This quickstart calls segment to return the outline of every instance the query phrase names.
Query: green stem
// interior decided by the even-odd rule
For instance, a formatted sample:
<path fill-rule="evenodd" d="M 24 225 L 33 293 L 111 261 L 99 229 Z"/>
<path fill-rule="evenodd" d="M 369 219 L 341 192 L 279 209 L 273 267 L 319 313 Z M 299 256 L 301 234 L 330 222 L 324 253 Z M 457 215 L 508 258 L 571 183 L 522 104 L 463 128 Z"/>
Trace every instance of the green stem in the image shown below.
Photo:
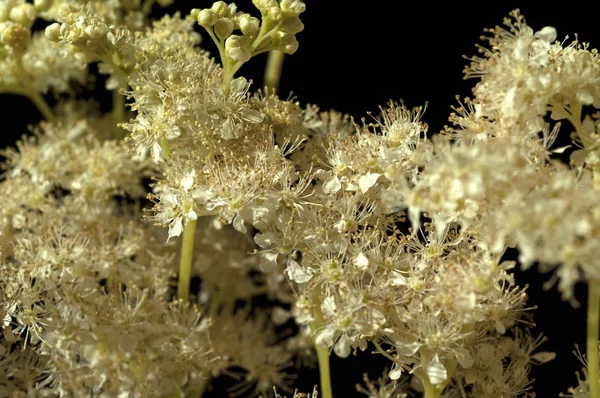
<path fill-rule="evenodd" d="M 44 98 L 39 92 L 32 91 L 25 94 L 34 104 L 46 120 L 52 122 L 56 122 L 56 118 L 51 108 L 48 104 Z"/>
<path fill-rule="evenodd" d="M 321 393 L 321 398 L 333 398 L 332 392 L 330 372 L 329 352 L 329 348 L 325 347 L 316 347 L 319 366 L 320 375 Z"/>
<path fill-rule="evenodd" d="M 123 138 L 124 134 L 123 130 L 117 124 L 123 123 L 125 119 L 125 96 L 120 93 L 120 87 L 112 91 L 112 111 L 113 115 L 114 123 L 117 129 L 118 138 L 121 139 Z"/>
<path fill-rule="evenodd" d="M 268 55 L 267 64 L 264 77 L 264 85 L 271 90 L 273 93 L 277 91 L 279 84 L 282 72 L 283 64 L 285 55 L 283 52 L 275 50 L 271 50 Z"/>
<path fill-rule="evenodd" d="M 166 138 L 162 137 L 160 138 L 159 139 L 159 144 L 164 155 L 165 160 L 169 159 L 171 157 L 171 153 L 170 146 Z"/>
<path fill-rule="evenodd" d="M 319 347 L 315 345 L 317 353 L 320 376 L 321 398 L 333 398 L 330 372 L 329 347 Z M 316 305 L 314 309 L 314 320 L 311 324 L 311 327 L 314 333 L 322 326 L 324 322 L 322 313 L 320 308 L 321 298 L 320 293 L 315 292 L 313 296 L 314 302 Z"/>
<path fill-rule="evenodd" d="M 423 398 L 438 398 L 441 394 L 442 390 L 439 389 L 428 381 L 427 382 L 423 382 L 424 392 Z"/>
<path fill-rule="evenodd" d="M 181 253 L 179 269 L 178 290 L 178 298 L 184 300 L 188 300 L 189 294 L 191 276 L 192 266 L 192 260 L 196 225 L 197 221 L 195 220 L 189 220 L 184 227 L 183 236 L 183 240 L 181 248 Z"/>
<path fill-rule="evenodd" d="M 600 384 L 598 343 L 600 304 L 600 281 L 592 280 L 589 283 L 587 318 L 587 335 L 586 342 L 588 377 L 588 381 L 590 394 L 589 398 L 600 398 Z"/>

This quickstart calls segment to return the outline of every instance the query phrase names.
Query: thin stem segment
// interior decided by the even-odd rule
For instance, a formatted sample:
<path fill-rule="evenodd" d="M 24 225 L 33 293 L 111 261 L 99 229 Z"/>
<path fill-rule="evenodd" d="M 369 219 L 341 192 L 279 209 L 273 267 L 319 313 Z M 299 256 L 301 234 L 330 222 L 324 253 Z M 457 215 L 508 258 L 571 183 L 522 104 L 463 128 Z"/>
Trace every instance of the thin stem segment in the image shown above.
<path fill-rule="evenodd" d="M 320 347 L 316 345 L 315 346 L 317 353 L 320 374 L 321 394 L 321 398 L 333 398 L 331 383 L 329 353 L 329 347 Z M 316 290 L 313 294 L 314 303 L 318 303 L 313 310 L 314 320 L 311 324 L 312 331 L 315 332 L 323 325 L 324 321 L 320 306 L 321 300 L 320 292 Z"/>
<path fill-rule="evenodd" d="M 190 286 L 192 266 L 192 259 L 195 237 L 195 232 L 197 220 L 189 220 L 184 227 L 179 269 L 178 288 L 178 298 L 184 300 L 188 300 Z"/>
<path fill-rule="evenodd" d="M 267 62 L 264 78 L 264 85 L 274 92 L 278 89 L 282 72 L 283 64 L 285 56 L 283 52 L 275 50 L 269 51 Z"/>
<path fill-rule="evenodd" d="M 589 283 L 587 318 L 587 331 L 586 342 L 588 377 L 588 381 L 590 394 L 590 398 L 600 398 L 600 385 L 598 340 L 600 313 L 600 281 L 592 280 Z"/>
<path fill-rule="evenodd" d="M 429 382 L 425 382 L 427 383 L 423 383 L 424 391 L 424 393 L 423 398 L 439 398 L 441 391 L 434 385 Z"/>
<path fill-rule="evenodd" d="M 316 347 L 319 366 L 320 375 L 321 395 L 322 398 L 333 398 L 331 383 L 330 371 L 329 352 L 329 348 L 325 347 Z"/>
<path fill-rule="evenodd" d="M 26 95 L 34 104 L 46 120 L 51 122 L 55 122 L 56 118 L 51 108 L 41 94 L 32 90 L 31 92 L 27 92 Z"/>
<path fill-rule="evenodd" d="M 112 112 L 115 125 L 117 129 L 118 138 L 121 139 L 123 138 L 124 134 L 123 130 L 117 124 L 123 123 L 125 119 L 125 96 L 120 93 L 120 87 L 112 91 Z"/>

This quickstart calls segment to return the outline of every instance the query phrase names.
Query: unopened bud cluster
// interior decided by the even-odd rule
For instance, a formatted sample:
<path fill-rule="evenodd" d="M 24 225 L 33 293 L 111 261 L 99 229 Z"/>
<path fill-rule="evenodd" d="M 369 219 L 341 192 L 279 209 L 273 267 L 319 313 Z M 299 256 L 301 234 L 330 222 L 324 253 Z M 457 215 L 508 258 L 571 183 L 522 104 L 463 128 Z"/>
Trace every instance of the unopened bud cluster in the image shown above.
<path fill-rule="evenodd" d="M 299 17 L 301 13 L 305 11 L 305 4 L 299 0 L 284 0 L 279 3 L 275 0 L 254 0 L 253 2 L 261 13 L 261 20 L 246 13 L 238 12 L 235 3 L 228 4 L 223 1 L 215 2 L 210 9 L 194 9 L 191 13 L 192 17 L 197 20 L 199 25 L 206 29 L 222 52 L 223 62 L 245 63 L 253 56 L 269 50 L 278 50 L 288 54 L 294 54 L 298 47 L 295 35 L 303 30 L 304 26 Z M 234 34 L 237 30 L 241 34 Z"/>
<path fill-rule="evenodd" d="M 49 0 L 45 1 L 37 1 L 35 5 L 22 1 L 8 1 L 0 3 L 0 46 L 4 47 L 8 51 L 18 54 L 23 54 L 26 50 L 29 44 L 31 36 L 31 27 L 37 16 L 37 11 L 42 11 L 48 6 Z"/>

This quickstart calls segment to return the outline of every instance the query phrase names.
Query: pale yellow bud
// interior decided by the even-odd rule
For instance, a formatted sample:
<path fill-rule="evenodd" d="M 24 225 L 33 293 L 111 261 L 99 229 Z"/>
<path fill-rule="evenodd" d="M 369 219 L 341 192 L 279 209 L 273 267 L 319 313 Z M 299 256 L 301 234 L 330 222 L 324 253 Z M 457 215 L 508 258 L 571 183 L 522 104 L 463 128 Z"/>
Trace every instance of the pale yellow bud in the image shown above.
<path fill-rule="evenodd" d="M 235 35 L 231 35 L 225 42 L 225 52 L 232 60 L 236 61 L 247 62 L 251 58 L 251 54 L 249 49 L 250 45 L 250 40 L 246 37 Z"/>
<path fill-rule="evenodd" d="M 90 40 L 95 41 L 102 39 L 107 35 L 108 31 L 108 27 L 107 29 L 106 25 L 103 25 L 97 24 L 99 25 L 89 26 L 85 27 L 84 30 L 85 33 Z"/>
<path fill-rule="evenodd" d="M 283 14 L 280 8 L 278 7 L 271 7 L 268 12 L 268 18 L 274 21 L 279 21 L 283 18 Z"/>
<path fill-rule="evenodd" d="M 247 14 L 245 14 L 240 17 L 239 22 L 240 29 L 244 35 L 249 36 L 255 36 L 259 32 L 260 28 L 260 23 L 258 19 L 251 16 Z"/>
<path fill-rule="evenodd" d="M 162 7 L 167 7 L 173 4 L 174 2 L 174 0 L 157 0 L 157 4 Z"/>
<path fill-rule="evenodd" d="M 208 9 L 205 9 L 198 12 L 197 20 L 200 26 L 207 28 L 214 26 L 217 21 L 218 18 L 216 14 L 212 11 Z"/>
<path fill-rule="evenodd" d="M 232 33 L 234 29 L 234 25 L 232 21 L 230 19 L 226 18 L 219 18 L 215 24 L 214 29 L 216 34 L 218 38 L 223 39 L 227 38 Z"/>
<path fill-rule="evenodd" d="M 36 11 L 41 12 L 47 11 L 51 8 L 53 4 L 53 0 L 34 0 L 34 7 Z"/>
<path fill-rule="evenodd" d="M 281 0 L 280 6 L 282 10 L 286 16 L 290 15 L 291 16 L 297 16 L 305 11 L 306 7 L 305 3 L 299 0 Z"/>
<path fill-rule="evenodd" d="M 295 36 L 293 35 L 288 35 L 281 37 L 278 47 L 279 50 L 287 54 L 293 54 L 297 51 L 299 44 Z"/>
<path fill-rule="evenodd" d="M 54 23 L 45 28 L 45 34 L 48 39 L 52 41 L 59 41 L 61 35 L 60 31 L 62 26 L 58 23 Z"/>
<path fill-rule="evenodd" d="M 17 54 L 22 54 L 26 51 L 30 41 L 30 35 L 31 33 L 29 29 L 22 25 L 17 23 L 12 23 L 4 28 L 0 36 L 0 41 L 8 47 L 12 49 L 13 52 Z"/>
<path fill-rule="evenodd" d="M 213 12 L 219 17 L 223 18 L 224 17 L 228 17 L 229 15 L 229 7 L 227 3 L 223 1 L 217 1 L 212 5 L 211 10 Z"/>
<path fill-rule="evenodd" d="M 277 7 L 277 3 L 278 4 L 276 0 L 252 0 L 253 3 L 262 14 L 267 14 L 270 9 L 274 7 Z"/>
<path fill-rule="evenodd" d="M 24 3 L 16 6 L 11 9 L 9 14 L 9 18 L 13 21 L 23 25 L 29 29 L 32 25 L 36 18 L 36 13 L 33 5 L 29 3 Z"/>

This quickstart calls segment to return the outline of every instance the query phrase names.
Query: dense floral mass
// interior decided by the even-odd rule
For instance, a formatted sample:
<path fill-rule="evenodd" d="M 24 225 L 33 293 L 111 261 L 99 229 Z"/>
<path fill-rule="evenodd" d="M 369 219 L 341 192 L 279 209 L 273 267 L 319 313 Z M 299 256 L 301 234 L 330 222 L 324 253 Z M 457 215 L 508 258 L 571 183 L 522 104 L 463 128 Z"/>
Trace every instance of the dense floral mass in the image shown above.
<path fill-rule="evenodd" d="M 357 124 L 348 116 L 277 97 L 273 86 L 258 91 L 237 71 L 254 56 L 265 52 L 294 54 L 305 5 L 301 0 L 253 0 L 261 18 L 239 11 L 236 5 L 218 1 L 209 8 L 148 21 L 153 1 L 0 0 L 0 92 L 24 95 L 36 104 L 46 119 L 13 147 L 3 150 L 0 221 L 0 396 L 200 397 L 218 376 L 242 374 L 231 396 L 253 396 L 291 387 L 293 365 L 316 362 L 325 370 L 330 352 L 344 359 L 357 351 L 374 350 L 389 360 L 389 369 L 377 383 L 369 381 L 357 391 L 372 397 L 401 397 L 412 388 L 427 398 L 531 397 L 530 366 L 552 360 L 553 354 L 538 349 L 545 339 L 529 326 L 526 289 L 517 285 L 510 271 L 516 264 L 502 258 L 508 248 L 518 248 L 520 266 L 550 271 L 564 299 L 573 302 L 574 283 L 589 283 L 591 296 L 600 289 L 599 235 L 600 231 L 600 113 L 587 112 L 600 106 L 600 58 L 586 43 L 559 41 L 551 26 L 535 32 L 515 10 L 502 26 L 489 30 L 488 42 L 465 70 L 466 77 L 478 79 L 471 98 L 461 99 L 450 119 L 452 126 L 432 137 L 424 120 L 425 107 L 409 109 L 401 102 L 390 101 L 370 123 Z M 92 62 L 106 78 L 105 88 L 113 92 L 113 112 L 102 114 L 95 103 L 76 99 L 74 87 L 93 83 Z M 570 393 L 576 397 L 599 398 L 597 336 L 590 337 L 586 375 Z M 200 48 L 199 30 L 216 44 L 221 64 Z M 244 304 L 263 296 L 277 304 L 256 310 Z M 332 398 L 327 372 L 322 372 L 320 392 L 324 398 Z M 62 94 L 54 110 L 45 103 L 43 93 Z M 557 149 L 556 135 L 569 133 L 573 144 Z M 275 328 L 295 324 L 297 333 L 281 336 Z M 31 31 L 37 18 L 47 21 L 44 33 Z M 191 277 L 199 277 L 201 286 L 190 293 Z"/>

